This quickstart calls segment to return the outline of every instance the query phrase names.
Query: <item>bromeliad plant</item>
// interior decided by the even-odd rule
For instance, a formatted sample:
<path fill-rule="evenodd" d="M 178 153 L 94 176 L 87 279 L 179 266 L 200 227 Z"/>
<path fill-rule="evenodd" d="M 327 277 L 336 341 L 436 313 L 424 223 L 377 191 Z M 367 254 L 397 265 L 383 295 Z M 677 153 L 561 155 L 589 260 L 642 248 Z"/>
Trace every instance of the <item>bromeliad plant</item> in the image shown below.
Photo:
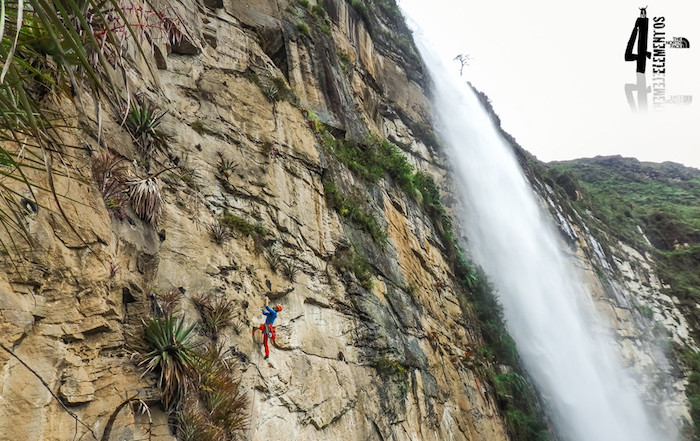
<path fill-rule="evenodd" d="M 161 192 L 157 182 L 156 175 L 145 179 L 137 178 L 130 179 L 127 183 L 129 187 L 129 196 L 133 208 L 139 217 L 153 225 L 157 225 L 161 215 L 163 202 Z"/>
<path fill-rule="evenodd" d="M 162 119 L 167 112 L 163 111 L 158 111 L 155 106 L 140 98 L 132 102 L 125 119 L 125 124 L 143 155 L 148 158 L 155 156 L 155 154 L 164 152 L 170 137 L 158 128 Z"/>
<path fill-rule="evenodd" d="M 188 386 L 188 395 L 178 416 L 178 433 L 181 439 L 186 440 L 209 441 L 230 441 L 239 439 L 242 432 L 247 428 L 249 421 L 249 416 L 247 411 L 249 403 L 233 364 L 219 346 L 210 345 L 197 352 L 196 362 L 192 370 L 193 376 Z"/>
<path fill-rule="evenodd" d="M 205 295 L 199 295 L 192 298 L 194 304 L 201 314 L 205 331 L 215 342 L 220 332 L 223 328 L 232 324 L 236 313 L 236 308 L 234 302 L 228 299 L 221 297 L 215 298 Z"/>
<path fill-rule="evenodd" d="M 126 181 L 127 183 L 127 163 L 122 157 L 107 150 L 100 150 L 92 156 L 91 167 L 94 180 L 108 209 L 114 212 L 120 212 L 128 199 Z"/>
<path fill-rule="evenodd" d="M 194 325 L 187 326 L 183 317 L 177 318 L 171 314 L 161 317 L 155 317 L 143 322 L 145 333 L 145 340 L 147 352 L 143 355 L 143 359 L 139 365 L 147 367 L 144 374 L 154 371 L 160 371 L 158 385 L 162 393 L 163 403 L 167 410 L 180 400 L 187 384 L 187 373 L 195 361 L 194 356 L 195 345 L 193 339 L 194 335 L 193 331 Z"/>
<path fill-rule="evenodd" d="M 68 175 L 53 165 L 70 163 L 70 157 L 79 147 L 65 141 L 62 130 L 75 128 L 75 123 L 66 121 L 56 110 L 57 105 L 73 102 L 80 115 L 82 108 L 81 90 L 95 98 L 96 120 L 100 121 L 105 107 L 112 105 L 115 115 L 125 100 L 111 74 L 123 69 L 131 52 L 145 56 L 143 42 L 153 43 L 166 38 L 172 43 L 183 35 L 177 30 L 181 20 L 168 16 L 165 9 L 153 7 L 150 0 L 132 0 L 127 3 L 119 0 L 1 0 L 0 5 L 0 233 L 0 247 L 17 249 L 17 239 L 32 243 L 23 224 L 20 198 L 29 197 L 33 203 L 45 207 L 49 203 L 39 196 L 43 194 L 54 200 L 55 209 L 62 213 L 61 200 L 66 198 L 57 195 L 54 177 Z M 15 245 L 9 248 L 6 240 Z"/>

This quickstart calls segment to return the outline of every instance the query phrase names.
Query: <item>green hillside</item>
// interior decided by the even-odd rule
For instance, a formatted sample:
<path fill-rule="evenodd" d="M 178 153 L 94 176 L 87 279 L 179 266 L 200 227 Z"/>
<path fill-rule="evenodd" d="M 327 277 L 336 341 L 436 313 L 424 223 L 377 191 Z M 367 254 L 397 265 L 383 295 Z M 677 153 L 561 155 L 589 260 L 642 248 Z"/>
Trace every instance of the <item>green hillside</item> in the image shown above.
<path fill-rule="evenodd" d="M 643 162 L 634 159 L 616 156 L 547 163 L 548 181 L 563 190 L 579 213 L 588 215 L 596 226 L 624 241 L 651 252 L 658 259 L 660 278 L 671 286 L 667 293 L 676 296 L 688 306 L 694 306 L 700 297 L 700 170 L 668 162 L 659 164 Z M 644 239 L 637 226 L 641 227 L 649 242 Z M 687 313 L 696 308 L 686 308 Z"/>

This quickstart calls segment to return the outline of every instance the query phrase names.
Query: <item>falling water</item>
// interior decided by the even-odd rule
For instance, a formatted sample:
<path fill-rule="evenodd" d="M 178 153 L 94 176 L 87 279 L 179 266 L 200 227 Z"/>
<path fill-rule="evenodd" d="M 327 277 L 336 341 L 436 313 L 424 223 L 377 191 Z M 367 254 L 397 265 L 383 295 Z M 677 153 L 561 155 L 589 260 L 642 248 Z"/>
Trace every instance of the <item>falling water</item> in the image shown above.
<path fill-rule="evenodd" d="M 418 35 L 420 49 L 434 82 L 434 97 L 437 124 L 451 156 L 457 184 L 466 213 L 461 220 L 469 239 L 469 249 L 477 263 L 482 266 L 498 291 L 509 329 L 527 369 L 542 393 L 563 438 L 575 441 L 655 441 L 671 438 L 658 436 L 652 428 L 631 380 L 621 366 L 611 338 L 602 335 L 592 325 L 590 299 L 574 268 L 566 261 L 556 237 L 556 232 L 541 208 L 510 147 L 504 141 L 475 95 L 451 70 L 443 68 Z"/>

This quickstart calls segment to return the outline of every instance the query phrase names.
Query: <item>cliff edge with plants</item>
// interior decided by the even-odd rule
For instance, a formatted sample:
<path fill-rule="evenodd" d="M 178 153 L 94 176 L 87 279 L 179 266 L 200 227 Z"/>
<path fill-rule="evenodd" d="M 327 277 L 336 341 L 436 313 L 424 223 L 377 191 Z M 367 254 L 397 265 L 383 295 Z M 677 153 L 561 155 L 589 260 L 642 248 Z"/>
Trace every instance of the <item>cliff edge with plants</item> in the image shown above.
<path fill-rule="evenodd" d="M 0 307 L 2 335 L 0 357 L 0 438 L 37 440 L 196 439 L 334 439 L 361 440 L 414 439 L 530 439 L 547 428 L 537 421 L 535 403 L 520 375 L 494 360 L 494 350 L 486 343 L 476 315 L 490 316 L 469 297 L 480 283 L 457 245 L 438 188 L 445 188 L 445 163 L 430 127 L 426 80 L 409 34 L 393 1 L 279 1 L 71 2 L 55 0 L 13 9 L 7 35 L 18 35 L 21 51 L 5 53 L 21 81 L 12 91 L 31 107 L 14 106 L 22 121 L 6 120 L 1 162 L 4 223 Z M 261 344 L 251 338 L 251 328 L 260 324 L 264 295 L 283 306 L 269 360 L 263 360 Z"/>

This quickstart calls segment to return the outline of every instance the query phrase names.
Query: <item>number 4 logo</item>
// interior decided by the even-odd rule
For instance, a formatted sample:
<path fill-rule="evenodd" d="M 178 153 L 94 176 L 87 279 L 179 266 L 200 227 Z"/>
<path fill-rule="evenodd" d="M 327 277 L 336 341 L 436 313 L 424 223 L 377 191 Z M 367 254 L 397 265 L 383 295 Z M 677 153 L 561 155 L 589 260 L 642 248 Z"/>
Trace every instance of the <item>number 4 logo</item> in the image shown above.
<path fill-rule="evenodd" d="M 640 9 L 640 15 L 635 22 L 635 26 L 629 39 L 625 53 L 625 61 L 637 61 L 637 67 L 636 71 L 639 73 L 645 73 L 646 65 L 646 59 L 651 57 L 651 53 L 647 51 L 648 23 L 648 19 L 646 15 L 646 7 Z M 633 54 L 634 41 L 637 40 L 637 53 Z"/>

